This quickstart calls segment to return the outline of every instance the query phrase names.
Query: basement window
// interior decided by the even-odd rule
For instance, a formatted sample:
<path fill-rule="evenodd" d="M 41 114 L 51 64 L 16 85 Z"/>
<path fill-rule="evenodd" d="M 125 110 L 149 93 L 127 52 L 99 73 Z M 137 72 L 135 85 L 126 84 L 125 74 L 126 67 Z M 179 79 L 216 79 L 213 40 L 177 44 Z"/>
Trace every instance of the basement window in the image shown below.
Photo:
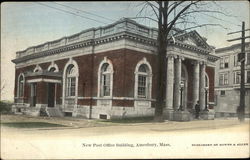
<path fill-rule="evenodd" d="M 221 96 L 225 96 L 225 90 L 221 90 L 220 94 Z"/>
<path fill-rule="evenodd" d="M 72 117 L 72 112 L 65 112 L 65 117 Z"/>
<path fill-rule="evenodd" d="M 107 115 L 101 114 L 99 116 L 100 119 L 107 119 Z"/>

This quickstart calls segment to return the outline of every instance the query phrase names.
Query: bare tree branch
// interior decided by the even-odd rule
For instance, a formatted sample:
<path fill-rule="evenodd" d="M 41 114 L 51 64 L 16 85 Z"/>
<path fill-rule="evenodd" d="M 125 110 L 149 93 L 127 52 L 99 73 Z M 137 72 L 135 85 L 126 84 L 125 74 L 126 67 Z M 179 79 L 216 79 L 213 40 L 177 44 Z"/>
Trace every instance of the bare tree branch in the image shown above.
<path fill-rule="evenodd" d="M 154 12 L 156 17 L 157 17 L 158 20 L 159 18 L 159 17 L 155 9 L 156 7 L 158 9 L 156 6 L 151 3 L 147 1 L 147 4 L 151 7 Z M 155 8 L 154 9 L 154 7 L 155 7 Z"/>
<path fill-rule="evenodd" d="M 210 17 L 216 19 L 220 21 L 223 21 L 228 23 L 233 24 L 237 26 L 241 26 L 242 25 L 235 24 L 229 21 L 227 21 L 223 19 L 210 15 L 203 13 L 199 13 L 204 15 L 208 17 Z"/>
<path fill-rule="evenodd" d="M 142 11 L 146 8 L 147 4 L 147 3 L 144 2 L 144 4 L 140 11 L 137 13 L 136 17 L 139 16 L 141 16 Z"/>
<path fill-rule="evenodd" d="M 169 23 L 168 22 L 169 27 L 168 25 L 169 29 L 168 31 L 169 33 L 171 29 L 180 16 L 188 9 L 193 5 L 199 2 L 200 1 L 195 1 L 197 2 L 192 2 L 181 10 L 176 16 L 177 17 L 173 17 L 175 18 Z"/>
<path fill-rule="evenodd" d="M 181 15 L 189 15 L 193 13 L 216 13 L 221 14 L 225 16 L 232 17 L 236 17 L 233 15 L 229 15 L 224 13 L 224 12 L 213 10 L 191 10 L 188 12 L 186 12 Z"/>
<path fill-rule="evenodd" d="M 214 23 L 202 24 L 198 23 L 199 18 L 197 18 L 197 15 L 200 14 L 222 21 L 224 19 L 217 18 L 215 14 L 217 14 L 225 16 L 229 16 L 233 17 L 232 15 L 224 13 L 220 10 L 210 10 L 208 6 L 206 6 L 207 2 L 204 2 L 200 0 L 195 1 L 156 1 L 156 3 L 147 2 L 147 6 L 143 6 L 142 10 L 146 10 L 149 5 L 155 15 L 156 15 L 157 19 L 151 18 L 148 11 L 146 16 L 135 17 L 134 19 L 139 18 L 146 18 L 158 23 L 157 51 L 157 80 L 156 78 L 157 83 L 156 88 L 157 88 L 156 101 L 155 113 L 155 117 L 154 117 L 156 121 L 160 121 L 163 116 L 163 108 L 167 105 L 164 101 L 164 93 L 166 93 L 166 61 L 167 49 L 168 45 L 167 42 L 171 36 L 181 35 L 183 33 L 187 33 L 186 31 L 197 28 L 211 26 L 218 26 L 224 29 L 229 29 L 222 25 Z M 181 30 L 177 28 L 173 29 L 174 25 L 183 25 Z M 178 110 L 178 106 L 174 106 L 174 110 Z M 214 15 L 209 16 L 205 14 L 209 14 L 213 13 Z M 158 3 L 158 7 L 154 5 Z M 142 12 L 140 10 L 140 15 Z"/>
<path fill-rule="evenodd" d="M 229 29 L 220 24 L 212 24 L 208 23 L 210 24 L 203 24 L 195 26 L 189 28 L 183 29 L 186 30 L 191 30 L 189 29 L 199 28 L 205 26 L 219 26 L 226 30 L 227 30 Z"/>
<path fill-rule="evenodd" d="M 170 6 L 169 5 L 170 9 L 167 14 L 170 15 L 171 12 L 175 10 L 178 6 L 185 2 L 186 1 L 181 1 L 179 2 L 175 2 L 171 5 Z M 172 8 L 171 6 L 174 4 L 174 6 Z"/>

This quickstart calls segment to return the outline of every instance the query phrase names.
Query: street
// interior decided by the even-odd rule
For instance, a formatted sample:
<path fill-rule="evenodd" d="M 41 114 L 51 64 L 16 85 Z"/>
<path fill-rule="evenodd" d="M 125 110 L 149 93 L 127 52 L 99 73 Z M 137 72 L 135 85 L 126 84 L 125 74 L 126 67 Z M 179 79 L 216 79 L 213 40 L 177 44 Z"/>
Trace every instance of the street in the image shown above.
<path fill-rule="evenodd" d="M 79 159 L 96 158 L 94 159 L 138 158 L 224 158 L 229 157 L 234 158 L 245 157 L 249 157 L 249 118 L 243 123 L 239 123 L 236 118 L 230 118 L 228 119 L 204 120 L 197 120 L 189 122 L 176 122 L 168 121 L 161 123 L 117 124 L 113 125 L 111 124 L 100 126 L 81 127 L 77 126 L 73 127 L 45 128 L 20 129 L 7 127 L 1 125 L 1 159 L 8 159 Z"/>

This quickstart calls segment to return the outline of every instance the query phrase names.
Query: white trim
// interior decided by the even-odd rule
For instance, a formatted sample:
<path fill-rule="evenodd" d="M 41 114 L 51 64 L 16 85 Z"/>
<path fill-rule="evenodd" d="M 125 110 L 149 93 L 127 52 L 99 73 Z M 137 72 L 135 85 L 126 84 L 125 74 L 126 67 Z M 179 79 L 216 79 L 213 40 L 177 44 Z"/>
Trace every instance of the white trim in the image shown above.
<path fill-rule="evenodd" d="M 59 72 L 59 68 L 58 68 L 57 64 L 53 63 L 55 62 L 53 60 L 47 70 L 50 71 L 51 68 L 55 68 L 55 71 L 53 72 Z"/>
<path fill-rule="evenodd" d="M 209 102 L 210 92 L 209 91 L 210 87 L 209 78 L 208 74 L 205 72 L 205 78 L 207 78 L 208 87 L 207 85 L 208 88 L 207 93 L 207 104 Z M 205 82 L 205 86 L 206 88 L 206 84 Z"/>
<path fill-rule="evenodd" d="M 235 89 L 231 87 L 229 88 L 221 87 L 223 88 L 215 88 L 215 91 L 228 90 L 233 90 Z"/>
<path fill-rule="evenodd" d="M 108 57 L 104 57 L 104 59 L 100 62 L 98 70 L 98 86 L 97 97 L 101 97 L 101 73 L 102 73 L 101 71 L 103 64 L 108 63 L 111 68 L 110 75 L 110 96 L 104 96 L 107 97 L 112 97 L 113 95 L 113 75 L 114 71 L 112 61 L 108 59 L 106 58 Z"/>
<path fill-rule="evenodd" d="M 43 70 L 42 69 L 40 66 L 40 65 L 37 64 L 33 71 L 33 72 L 37 72 L 38 70 L 38 72 Z"/>
<path fill-rule="evenodd" d="M 94 51 L 94 54 L 102 53 L 107 51 L 119 49 L 129 49 L 146 53 L 147 54 L 156 55 L 158 49 L 154 46 L 148 45 L 142 42 L 134 42 L 133 40 L 127 39 L 120 39 L 116 41 L 108 43 L 100 44 L 98 44 L 98 45 Z M 72 57 L 76 57 L 86 55 L 93 54 L 92 50 L 92 46 L 87 46 L 85 47 L 73 50 L 62 52 L 58 55 L 59 54 L 51 55 L 47 56 L 30 60 L 29 60 L 24 63 L 20 63 L 16 64 L 16 68 L 21 68 L 26 66 L 33 65 L 39 63 L 46 63 L 63 59 L 66 59 Z M 174 48 L 172 49 L 168 49 L 168 52 L 174 51 L 178 55 L 185 55 L 185 59 L 186 58 L 202 61 L 203 60 L 207 61 L 207 56 L 202 54 L 197 54 L 196 51 L 193 52 L 186 49 L 179 49 L 177 46 L 173 47 L 170 46 L 169 48 Z M 209 66 L 214 67 L 215 67 L 215 63 L 214 62 L 210 63 L 209 61 Z"/>
<path fill-rule="evenodd" d="M 152 85 L 152 76 L 153 76 L 152 72 L 152 68 L 150 64 L 145 57 L 137 63 L 134 74 L 135 74 L 134 94 L 134 98 L 137 99 L 141 99 L 138 96 L 138 77 L 139 73 L 138 71 L 140 66 L 143 64 L 147 65 L 148 69 L 148 72 L 146 82 L 147 87 L 146 94 L 146 99 L 151 99 Z M 144 97 L 143 99 L 145 99 Z"/>
<path fill-rule="evenodd" d="M 111 97 L 113 98 L 109 97 L 92 97 L 92 99 L 97 100 L 131 100 L 135 101 L 133 100 L 140 101 L 156 101 L 156 99 L 152 99 L 138 98 L 137 99 L 132 97 Z M 91 97 L 78 97 L 78 99 L 91 99 Z"/>
<path fill-rule="evenodd" d="M 69 60 L 66 64 L 63 71 L 63 88 L 62 93 L 63 91 L 62 96 L 63 94 L 62 99 L 62 105 L 65 105 L 65 99 L 67 98 L 65 94 L 66 92 L 66 76 L 67 70 L 69 66 L 70 65 L 74 65 L 74 66 L 76 70 L 76 80 L 75 93 L 75 97 L 74 95 L 75 100 L 75 104 L 77 104 L 78 90 L 78 83 L 79 73 L 79 69 L 78 65 L 76 61 L 71 58 L 73 57 L 69 58 Z"/>
<path fill-rule="evenodd" d="M 17 97 L 20 97 L 19 93 L 21 92 L 19 90 L 20 88 L 19 84 L 20 85 L 19 83 L 21 75 L 23 78 L 23 91 L 22 95 L 24 96 L 24 92 L 25 82 L 25 78 L 24 73 L 20 73 L 18 77 L 17 86 Z"/>
<path fill-rule="evenodd" d="M 27 83 L 32 83 L 39 82 L 43 82 L 56 83 L 61 83 L 61 80 L 57 80 L 42 78 L 36 78 L 38 79 L 27 80 Z"/>

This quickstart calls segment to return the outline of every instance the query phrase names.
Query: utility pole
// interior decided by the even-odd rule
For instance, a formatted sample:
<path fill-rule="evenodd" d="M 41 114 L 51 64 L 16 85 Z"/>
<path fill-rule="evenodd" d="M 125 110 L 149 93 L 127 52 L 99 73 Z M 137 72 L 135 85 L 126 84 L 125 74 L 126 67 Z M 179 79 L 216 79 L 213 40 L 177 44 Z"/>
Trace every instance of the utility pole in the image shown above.
<path fill-rule="evenodd" d="M 239 108 L 237 108 L 237 111 L 238 117 L 240 121 L 244 121 L 245 119 L 245 57 L 245 39 L 250 38 L 250 36 L 245 37 L 245 31 L 249 31 L 250 29 L 245 29 L 245 22 L 242 22 L 242 29 L 243 30 L 239 31 L 228 33 L 228 35 L 231 34 L 237 33 L 241 32 L 242 34 L 240 38 L 237 38 L 228 40 L 229 42 L 239 40 L 241 40 L 241 53 L 238 54 L 238 62 L 242 63 L 241 64 L 241 75 L 240 92 L 240 101 Z"/>

